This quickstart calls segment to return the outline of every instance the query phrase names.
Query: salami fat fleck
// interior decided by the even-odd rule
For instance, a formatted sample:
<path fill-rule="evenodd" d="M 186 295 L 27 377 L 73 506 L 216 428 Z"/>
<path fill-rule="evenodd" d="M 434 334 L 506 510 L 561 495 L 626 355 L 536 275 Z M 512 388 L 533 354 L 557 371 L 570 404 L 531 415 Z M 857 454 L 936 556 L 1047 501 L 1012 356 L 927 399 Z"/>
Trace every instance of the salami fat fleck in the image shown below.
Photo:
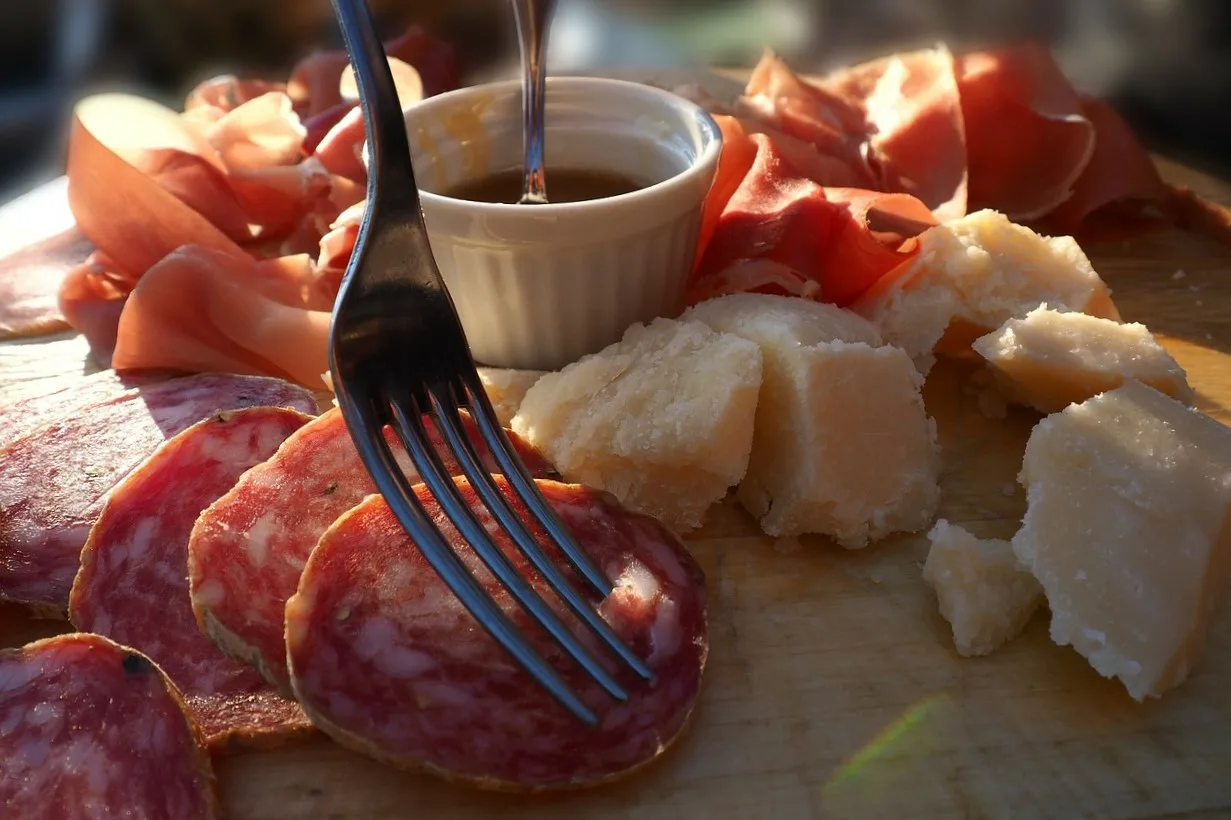
<path fill-rule="evenodd" d="M 656 671 L 657 684 L 650 687 L 621 669 L 630 696 L 623 705 L 608 698 L 514 602 L 450 525 L 424 486 L 417 487 L 422 502 L 483 586 L 600 718 L 597 728 L 587 729 L 533 681 L 473 619 L 406 536 L 380 495 L 370 497 L 337 521 L 320 539 L 285 610 L 288 653 L 294 691 L 314 723 L 338 742 L 396 766 L 423 770 L 486 787 L 531 790 L 591 785 L 618 777 L 656 758 L 682 731 L 697 697 L 707 653 L 704 575 L 678 539 L 658 521 L 626 510 L 610 495 L 579 486 L 540 480 L 539 487 L 569 529 L 616 586 L 598 608 L 603 618 Z M 507 556 L 560 613 L 566 612 L 506 536 L 497 537 Z M 458 477 L 457 485 L 490 533 L 497 527 L 466 481 Z"/>
<path fill-rule="evenodd" d="M 199 629 L 189 599 L 186 567 L 189 535 L 200 512 L 232 487 L 246 470 L 272 456 L 280 444 L 311 417 L 286 408 L 260 407 L 219 414 L 194 425 L 165 442 L 151 457 L 113 488 L 81 554 L 81 566 L 70 595 L 69 616 L 77 630 L 100 633 L 146 654 L 164 670 L 182 693 L 192 717 L 212 750 L 269 746 L 312 729 L 296 703 L 273 692 L 253 669 L 226 656 Z"/>
<path fill-rule="evenodd" d="M 77 570 L 79 553 L 110 489 L 166 439 L 213 413 L 253 406 L 284 406 L 310 413 L 315 411 L 315 401 L 309 390 L 275 379 L 225 374 L 203 374 L 143 385 L 116 397 L 82 406 L 69 415 L 44 424 L 0 450 L 0 599 L 26 603 L 36 614 L 64 618 L 69 590 Z"/>
<path fill-rule="evenodd" d="M 171 818 L 186 820 L 217 817 L 218 809 L 210 761 L 176 691 L 162 672 L 144 655 L 97 635 L 69 633 L 0 652 L 0 802 L 5 816 L 25 820 L 68 820 L 109 817 Z"/>
<path fill-rule="evenodd" d="M 296 588 L 302 566 L 320 536 L 336 519 L 376 489 L 353 444 L 340 411 L 335 407 L 299 430 L 285 442 L 274 457 L 245 474 L 234 488 L 202 513 L 192 533 L 189 549 L 189 572 L 192 601 L 199 622 L 223 651 L 258 668 L 263 677 L 286 695 L 291 691 L 287 674 L 284 629 L 284 605 Z M 535 476 L 554 475 L 554 471 L 538 452 L 509 432 L 524 462 Z M 412 465 L 388 430 L 388 439 L 408 475 L 415 476 Z M 488 467 L 497 469 L 489 455 Z"/>

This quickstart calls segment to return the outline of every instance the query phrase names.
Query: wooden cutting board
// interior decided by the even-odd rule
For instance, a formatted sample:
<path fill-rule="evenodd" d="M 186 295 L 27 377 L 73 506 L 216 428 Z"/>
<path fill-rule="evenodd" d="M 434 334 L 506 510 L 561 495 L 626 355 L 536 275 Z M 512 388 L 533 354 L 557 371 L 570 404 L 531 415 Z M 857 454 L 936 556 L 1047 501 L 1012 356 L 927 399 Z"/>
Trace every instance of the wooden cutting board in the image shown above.
<path fill-rule="evenodd" d="M 1077 817 L 1101 818 L 1231 817 L 1231 596 L 1221 603 L 1203 658 L 1185 685 L 1159 701 L 1135 704 L 1117 683 L 1101 679 L 1075 652 L 1049 642 L 1046 612 L 1039 613 L 1022 636 L 986 659 L 958 657 L 931 590 L 920 578 L 928 543 L 922 535 L 895 537 L 859 552 L 845 552 L 821 538 L 774 542 L 730 500 L 712 511 L 708 525 L 688 543 L 709 576 L 711 653 L 703 694 L 689 733 L 663 759 L 633 779 L 599 790 L 532 799 L 484 794 L 395 771 L 322 741 L 283 750 L 222 759 L 217 766 L 228 817 L 267 820 L 287 818 L 517 817 L 550 818 L 892 818 Z M 1231 425 L 1231 251 L 1199 237 L 1173 232 L 1088 249 L 1128 321 L 1141 321 L 1160 334 L 1199 391 L 1201 409 Z M 1025 507 L 1015 480 L 1026 438 L 1038 416 L 1011 409 L 1005 419 L 986 418 L 961 366 L 945 362 L 929 377 L 924 398 L 939 427 L 945 465 L 940 515 L 984 537 L 1010 537 Z M 0 345 L 0 403 L 28 391 L 40 391 L 88 366 L 83 341 L 68 336 Z M 29 620 L 12 608 L 0 608 L 0 645 L 14 645 L 61 630 L 64 625 Z M 1165 176 L 1231 206 L 1231 187 L 1162 160 Z"/>

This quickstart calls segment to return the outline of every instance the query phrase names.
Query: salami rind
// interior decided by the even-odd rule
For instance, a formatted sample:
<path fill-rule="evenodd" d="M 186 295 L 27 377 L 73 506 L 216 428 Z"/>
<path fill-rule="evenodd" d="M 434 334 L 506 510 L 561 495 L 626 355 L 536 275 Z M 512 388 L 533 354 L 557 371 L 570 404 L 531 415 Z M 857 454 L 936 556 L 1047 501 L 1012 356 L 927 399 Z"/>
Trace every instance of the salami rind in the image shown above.
<path fill-rule="evenodd" d="M 191 715 L 212 751 L 271 746 L 313 730 L 296 703 L 274 693 L 253 669 L 224 655 L 198 627 L 189 598 L 186 568 L 189 536 L 200 511 L 233 487 L 245 471 L 270 457 L 287 437 L 312 419 L 308 415 L 286 408 L 260 407 L 219 414 L 199 422 L 163 443 L 150 457 L 112 489 L 82 551 L 80 567 L 69 598 L 69 618 L 80 631 L 98 633 L 145 653 L 165 671 L 181 692 Z"/>
<path fill-rule="evenodd" d="M 342 514 L 377 491 L 352 442 L 340 410 L 334 407 L 292 435 L 271 459 L 247 472 L 233 489 L 200 514 L 190 539 L 188 565 L 192 604 L 200 626 L 227 655 L 253 665 L 265 679 L 284 694 L 290 695 L 284 634 L 284 604 L 295 591 L 303 565 L 322 533 Z M 555 476 L 552 466 L 535 450 L 511 432 L 509 436 L 534 476 Z M 412 481 L 417 473 L 388 429 L 387 440 Z M 487 467 L 498 469 L 488 454 Z M 456 471 L 457 465 L 447 458 L 447 466 Z M 446 452 L 437 438 L 437 450 Z"/>
<path fill-rule="evenodd" d="M 611 495 L 580 486 L 540 480 L 540 489 L 571 533 L 615 583 L 615 590 L 597 607 L 600 614 L 657 675 L 657 684 L 649 687 L 624 668 L 615 672 L 630 694 L 625 704 L 612 700 L 512 601 L 448 522 L 424 485 L 416 488 L 420 500 L 467 565 L 502 608 L 600 718 L 596 728 L 587 728 L 554 700 L 478 625 L 413 545 L 379 495 L 368 498 L 323 533 L 285 610 L 291 678 L 296 696 L 313 722 L 339 743 L 398 767 L 429 772 L 483 787 L 532 791 L 593 785 L 625 775 L 654 759 L 680 735 L 696 702 L 707 654 L 705 575 L 676 536 L 657 520 L 625 510 Z M 515 566 L 560 614 L 566 611 L 507 537 L 501 533 L 496 539 Z M 463 477 L 456 484 L 489 532 L 498 530 Z M 588 644 L 594 641 L 568 614 L 564 616 Z M 507 497 L 511 494 L 502 477 L 497 479 Z"/>
<path fill-rule="evenodd" d="M 80 551 L 110 489 L 168 438 L 214 413 L 254 406 L 281 406 L 313 414 L 316 400 L 308 390 L 277 379 L 226 374 L 201 374 L 140 386 L 117 397 L 80 407 L 68 416 L 46 423 L 0 450 L 0 599 L 24 603 L 40 616 L 63 618 Z"/>
<path fill-rule="evenodd" d="M 219 816 L 211 762 L 176 690 L 159 668 L 144 655 L 97 635 L 67 634 L 31 643 L 17 649 L 0 651 L 0 802 L 5 816 L 27 820 L 74 820 L 78 818 L 129 817 L 195 820 Z"/>

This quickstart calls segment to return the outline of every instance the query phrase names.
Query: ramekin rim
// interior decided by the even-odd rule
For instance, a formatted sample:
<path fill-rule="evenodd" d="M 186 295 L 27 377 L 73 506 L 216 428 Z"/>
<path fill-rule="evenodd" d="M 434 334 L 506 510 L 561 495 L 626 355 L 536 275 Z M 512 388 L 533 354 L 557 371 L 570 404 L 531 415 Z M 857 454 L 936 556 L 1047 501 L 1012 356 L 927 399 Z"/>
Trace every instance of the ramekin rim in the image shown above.
<path fill-rule="evenodd" d="M 548 86 L 597 86 L 622 89 L 644 95 L 697 120 L 707 140 L 688 167 L 660 181 L 627 193 L 598 199 L 563 203 L 550 203 L 529 207 L 511 203 L 494 203 L 460 199 L 421 189 L 420 199 L 436 207 L 467 209 L 479 214 L 509 218 L 519 215 L 529 218 L 559 217 L 592 213 L 607 208 L 635 205 L 646 199 L 663 196 L 672 191 L 690 185 L 700 177 L 714 174 L 724 145 L 723 134 L 717 122 L 709 112 L 695 103 L 666 89 L 634 81 L 610 78 L 575 76 L 555 76 L 546 78 Z M 522 81 L 514 79 L 469 86 L 427 98 L 404 110 L 404 119 L 421 107 L 433 108 L 450 100 L 485 91 L 505 91 L 520 87 Z"/>

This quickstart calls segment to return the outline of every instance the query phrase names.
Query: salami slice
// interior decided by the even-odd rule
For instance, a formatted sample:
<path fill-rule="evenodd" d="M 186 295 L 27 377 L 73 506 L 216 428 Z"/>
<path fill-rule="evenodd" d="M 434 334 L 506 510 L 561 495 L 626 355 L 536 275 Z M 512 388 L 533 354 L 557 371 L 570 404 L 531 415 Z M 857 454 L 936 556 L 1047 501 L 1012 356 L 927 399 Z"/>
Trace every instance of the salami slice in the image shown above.
<path fill-rule="evenodd" d="M 317 405 L 308 390 L 276 379 L 225 374 L 202 374 L 140 386 L 117 397 L 89 404 L 64 417 L 43 425 L 0 450 L 0 598 L 25 603 L 41 616 L 64 617 L 70 587 L 77 570 L 80 551 L 110 489 L 169 437 L 216 412 L 254 406 L 284 406 L 312 413 Z"/>
<path fill-rule="evenodd" d="M 87 257 L 93 249 L 92 244 L 74 227 L 57 234 L 44 238 L 10 253 L 0 253 L 0 340 L 40 335 L 68 328 L 58 304 L 57 296 L 60 285 L 68 271 Z"/>
<path fill-rule="evenodd" d="M 657 675 L 657 685 L 647 686 L 624 669 L 629 698 L 623 705 L 607 697 L 513 601 L 451 526 L 441 525 L 457 552 L 505 611 L 599 717 L 598 727 L 589 730 L 539 687 L 473 619 L 406 536 L 380 495 L 370 497 L 338 520 L 320 539 L 285 610 L 289 662 L 295 694 L 314 723 L 339 743 L 399 767 L 424 770 L 484 787 L 531 790 L 592 785 L 624 775 L 656 758 L 681 733 L 696 700 L 707 655 L 705 576 L 679 540 L 657 520 L 625 510 L 611 495 L 580 486 L 540 480 L 539 487 L 568 528 L 616 585 L 599 607 L 600 614 Z M 507 537 L 496 536 L 507 556 L 559 613 L 566 611 Z M 456 483 L 490 533 L 497 527 L 464 478 Z M 438 525 L 445 518 L 423 484 L 416 491 Z"/>
<path fill-rule="evenodd" d="M 319 537 L 338 517 L 377 490 L 354 447 L 340 410 L 333 408 L 299 430 L 286 441 L 273 458 L 247 472 L 231 491 L 203 512 L 193 530 L 189 548 L 189 573 L 192 602 L 199 623 L 225 653 L 253 665 L 265 679 L 286 695 L 291 693 L 286 667 L 284 612 L 286 601 L 295 591 L 303 565 Z M 509 432 L 524 462 L 535 476 L 555 475 L 550 464 L 534 449 Z M 416 473 L 389 430 L 387 437 L 408 476 Z M 489 456 L 488 468 L 498 469 Z"/>
<path fill-rule="evenodd" d="M 33 431 L 45 423 L 68 416 L 85 406 L 96 402 L 115 399 L 134 389 L 140 384 L 157 380 L 156 376 L 147 377 L 118 374 L 110 369 L 89 375 L 84 375 L 65 386 L 47 393 L 27 397 L 0 409 L 0 448 Z"/>
<path fill-rule="evenodd" d="M 129 817 L 193 820 L 219 816 L 211 763 L 173 685 L 147 657 L 101 636 L 69 633 L 0 652 L 0 802 L 5 816 L 27 820 L 72 820 L 76 818 Z"/>
<path fill-rule="evenodd" d="M 112 490 L 81 554 L 81 565 L 70 595 L 69 616 L 76 629 L 102 634 L 146 654 L 166 672 L 183 695 L 191 715 L 212 751 L 268 746 L 312 730 L 297 703 L 275 694 L 253 669 L 223 655 L 199 629 L 189 599 L 186 567 L 189 534 L 201 510 L 232 488 L 246 470 L 272 456 L 280 444 L 311 417 L 287 408 L 260 407 L 225 413 L 203 420 L 168 440 Z"/>

